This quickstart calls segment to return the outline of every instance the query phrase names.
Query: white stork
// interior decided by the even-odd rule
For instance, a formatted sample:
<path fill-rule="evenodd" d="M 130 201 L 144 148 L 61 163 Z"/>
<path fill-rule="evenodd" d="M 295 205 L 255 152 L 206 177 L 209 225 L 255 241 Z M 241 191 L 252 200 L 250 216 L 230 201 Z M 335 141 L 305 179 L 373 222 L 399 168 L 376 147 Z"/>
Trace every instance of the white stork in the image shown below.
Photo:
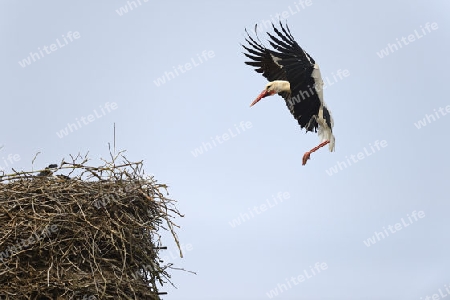
<path fill-rule="evenodd" d="M 329 143 L 329 150 L 334 152 L 335 142 L 335 138 L 332 132 L 333 120 L 330 112 L 327 108 L 323 100 L 323 82 L 318 65 L 311 56 L 300 47 L 291 34 L 287 24 L 285 29 L 280 21 L 281 31 L 272 24 L 274 30 L 277 36 L 267 33 L 270 38 L 269 43 L 275 50 L 269 49 L 251 37 L 246 30 L 248 38 L 245 39 L 251 47 L 242 46 L 250 53 L 244 53 L 244 55 L 253 61 L 244 63 L 251 66 L 256 67 L 255 71 L 262 74 L 269 82 L 259 96 L 249 105 L 252 106 L 265 97 L 277 94 L 284 98 L 289 109 L 292 114 L 302 128 L 306 128 L 306 131 L 317 132 L 321 140 L 320 144 L 304 154 L 302 164 L 305 165 L 311 154 Z M 257 29 L 255 25 L 255 33 Z"/>

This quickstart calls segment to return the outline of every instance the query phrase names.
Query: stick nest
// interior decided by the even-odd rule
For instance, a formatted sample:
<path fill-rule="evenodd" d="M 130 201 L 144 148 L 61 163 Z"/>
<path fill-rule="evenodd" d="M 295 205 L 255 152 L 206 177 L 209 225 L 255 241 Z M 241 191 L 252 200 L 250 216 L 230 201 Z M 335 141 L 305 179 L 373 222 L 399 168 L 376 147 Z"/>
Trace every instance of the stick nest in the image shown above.
<path fill-rule="evenodd" d="M 100 167 L 87 166 L 88 159 L 79 155 L 72 158 L 72 162 L 63 161 L 53 169 L 48 169 L 31 172 L 16 172 L 8 175 L 0 174 L 0 299 L 160 299 L 157 284 L 162 285 L 171 281 L 168 272 L 172 264 L 165 265 L 158 255 L 161 250 L 161 236 L 158 231 L 163 230 L 171 233 L 182 255 L 172 219 L 177 216 L 182 217 L 174 205 L 175 201 L 167 198 L 167 186 L 144 174 L 142 162 L 131 163 L 120 153 Z M 124 163 L 115 165 L 119 157 Z"/>

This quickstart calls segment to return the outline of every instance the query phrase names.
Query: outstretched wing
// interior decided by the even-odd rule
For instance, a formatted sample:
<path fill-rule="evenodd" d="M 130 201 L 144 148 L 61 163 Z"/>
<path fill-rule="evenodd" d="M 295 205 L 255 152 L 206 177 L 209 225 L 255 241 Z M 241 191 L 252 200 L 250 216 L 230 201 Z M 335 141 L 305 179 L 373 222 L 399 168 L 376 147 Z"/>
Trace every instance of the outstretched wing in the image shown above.
<path fill-rule="evenodd" d="M 286 72 L 278 62 L 280 58 L 273 55 L 272 51 L 268 49 L 263 45 L 259 42 L 252 38 L 246 30 L 247 38 L 245 39 L 251 48 L 241 45 L 250 53 L 244 53 L 244 55 L 252 60 L 244 63 L 246 64 L 255 67 L 255 71 L 262 74 L 268 81 L 283 80 L 288 80 Z M 257 25 L 255 25 L 255 32 L 257 32 Z"/>
<path fill-rule="evenodd" d="M 248 37 L 247 41 L 251 47 L 242 46 L 250 53 L 243 53 L 253 61 L 244 63 L 257 68 L 255 70 L 270 81 L 279 80 L 286 80 L 290 82 L 291 93 L 279 93 L 285 100 L 288 107 L 294 117 L 302 128 L 306 128 L 307 131 L 317 131 L 317 126 L 316 117 L 322 102 L 321 95 L 315 87 L 317 83 L 319 88 L 321 88 L 320 70 L 312 57 L 300 47 L 293 37 L 287 25 L 285 29 L 280 21 L 280 29 L 278 29 L 272 24 L 275 34 L 266 33 L 270 36 L 269 42 L 273 49 L 269 49 L 254 39 L 247 33 Z"/>

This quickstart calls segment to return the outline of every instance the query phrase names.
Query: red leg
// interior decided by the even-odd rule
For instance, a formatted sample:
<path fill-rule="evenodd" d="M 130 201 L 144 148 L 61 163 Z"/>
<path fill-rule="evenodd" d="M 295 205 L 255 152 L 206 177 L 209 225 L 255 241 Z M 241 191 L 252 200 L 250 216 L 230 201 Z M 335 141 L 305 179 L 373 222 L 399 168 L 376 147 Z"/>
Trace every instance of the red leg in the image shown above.
<path fill-rule="evenodd" d="M 309 160 L 310 158 L 310 154 L 316 151 L 322 147 L 328 144 L 330 141 L 326 140 L 328 141 L 325 141 L 320 144 L 304 154 L 302 161 L 302 165 L 305 165 L 308 159 Z"/>

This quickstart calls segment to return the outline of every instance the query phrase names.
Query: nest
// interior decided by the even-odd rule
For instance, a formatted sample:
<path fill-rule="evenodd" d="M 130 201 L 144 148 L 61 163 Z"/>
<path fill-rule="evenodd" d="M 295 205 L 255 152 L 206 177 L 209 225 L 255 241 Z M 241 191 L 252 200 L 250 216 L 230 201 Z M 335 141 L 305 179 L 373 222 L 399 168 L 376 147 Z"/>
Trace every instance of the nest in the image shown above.
<path fill-rule="evenodd" d="M 171 233 L 182 255 L 172 219 L 177 216 L 183 217 L 175 207 L 175 201 L 167 198 L 167 186 L 144 174 L 142 162 L 132 163 L 120 154 L 100 167 L 87 167 L 88 158 L 79 156 L 72 157 L 72 162 L 62 161 L 60 165 L 51 165 L 44 170 L 33 172 L 18 172 L 0 177 L 0 299 L 160 299 L 158 287 L 170 281 L 169 271 L 171 264 L 165 265 L 159 257 L 162 248 L 160 231 L 167 231 Z M 120 165 L 115 165 L 118 158 L 123 159 Z"/>

